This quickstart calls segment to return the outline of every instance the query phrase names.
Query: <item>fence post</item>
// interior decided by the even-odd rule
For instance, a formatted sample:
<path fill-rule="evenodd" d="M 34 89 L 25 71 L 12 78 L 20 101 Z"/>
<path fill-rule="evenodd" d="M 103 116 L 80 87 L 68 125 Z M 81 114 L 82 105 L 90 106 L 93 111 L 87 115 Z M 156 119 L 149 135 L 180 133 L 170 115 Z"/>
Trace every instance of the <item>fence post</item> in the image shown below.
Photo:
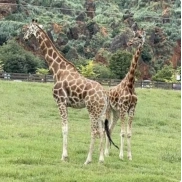
<path fill-rule="evenodd" d="M 108 84 L 110 88 L 111 85 L 111 80 L 110 78 Z"/>
<path fill-rule="evenodd" d="M 44 78 L 44 82 L 46 83 L 47 82 L 47 78 L 45 73 Z"/>

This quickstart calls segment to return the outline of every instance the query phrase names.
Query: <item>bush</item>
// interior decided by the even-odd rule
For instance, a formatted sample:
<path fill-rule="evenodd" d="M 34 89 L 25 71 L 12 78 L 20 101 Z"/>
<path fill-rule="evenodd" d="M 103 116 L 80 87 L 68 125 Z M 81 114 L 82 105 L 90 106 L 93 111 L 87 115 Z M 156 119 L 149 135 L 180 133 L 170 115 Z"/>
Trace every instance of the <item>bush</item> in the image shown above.
<path fill-rule="evenodd" d="M 169 65 L 165 65 L 162 69 L 157 72 L 152 78 L 152 80 L 157 81 L 171 81 L 172 79 L 173 74 L 173 70 L 171 65 L 167 66 Z"/>
<path fill-rule="evenodd" d="M 149 63 L 152 59 L 151 51 L 150 50 L 149 46 L 145 46 L 145 44 L 141 54 L 141 57 L 144 62 Z"/>
<path fill-rule="evenodd" d="M 0 60 L 2 60 L 3 66 L 4 71 L 8 72 L 21 73 L 35 73 L 37 68 L 40 67 L 44 67 L 44 62 L 38 58 L 33 55 L 32 53 L 26 51 L 21 47 L 13 40 L 11 40 L 7 42 L 7 43 L 0 47 Z"/>
<path fill-rule="evenodd" d="M 112 55 L 109 61 L 110 63 L 109 62 L 109 67 L 111 71 L 115 76 L 115 78 L 122 79 L 124 78 L 127 73 L 130 66 L 130 63 L 132 59 L 132 54 L 128 53 L 130 52 L 122 51 L 118 51 Z"/>
<path fill-rule="evenodd" d="M 95 78 L 97 77 L 97 75 L 94 71 L 94 64 L 92 60 L 89 60 L 87 65 L 85 66 L 81 65 L 80 73 L 84 76 L 86 77 Z"/>
<path fill-rule="evenodd" d="M 95 63 L 97 64 L 94 64 L 93 70 L 95 74 L 96 72 L 97 78 L 111 78 L 112 76 L 111 70 L 106 66 L 104 65 L 99 64 Z"/>
<path fill-rule="evenodd" d="M 36 73 L 36 74 L 41 75 L 45 75 L 49 74 L 49 70 L 44 68 L 37 68 Z"/>
<path fill-rule="evenodd" d="M 22 28 L 23 24 L 23 23 L 11 21 L 1 21 L 0 24 L 0 45 L 3 45 L 4 41 L 5 42 L 11 37 L 15 36 L 19 34 L 20 28 Z"/>
<path fill-rule="evenodd" d="M 0 61 L 0 72 L 3 71 L 3 64 L 1 60 Z"/>

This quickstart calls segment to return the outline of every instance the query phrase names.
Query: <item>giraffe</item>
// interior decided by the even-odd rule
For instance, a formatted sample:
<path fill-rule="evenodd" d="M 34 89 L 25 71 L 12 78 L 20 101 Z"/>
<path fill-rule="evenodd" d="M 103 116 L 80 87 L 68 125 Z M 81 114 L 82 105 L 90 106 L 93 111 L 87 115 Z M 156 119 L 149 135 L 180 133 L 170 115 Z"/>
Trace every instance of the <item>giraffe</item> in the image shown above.
<path fill-rule="evenodd" d="M 116 123 L 119 118 L 121 119 L 121 130 L 120 134 L 121 140 L 119 156 L 120 159 L 123 160 L 123 155 L 124 141 L 125 135 L 127 138 L 127 155 L 129 160 L 132 160 L 131 147 L 132 126 L 132 123 L 137 102 L 137 96 L 135 92 L 134 84 L 135 80 L 135 76 L 134 76 L 137 65 L 142 49 L 145 38 L 143 36 L 138 47 L 132 59 L 132 61 L 128 72 L 123 80 L 117 85 L 109 90 L 108 94 L 109 102 L 106 113 L 106 118 L 111 119 L 111 113 L 113 117 L 109 127 L 110 136 Z M 107 137 L 106 140 L 105 156 L 109 156 L 109 143 Z M 128 114 L 128 118 L 127 129 L 125 129 L 125 120 L 126 114 Z M 141 35 L 144 36 L 146 35 Z"/>
<path fill-rule="evenodd" d="M 92 160 L 92 156 L 94 145 L 95 139 L 98 134 L 100 138 L 100 149 L 99 162 L 104 162 L 104 132 L 108 130 L 107 125 L 107 120 L 106 118 L 105 129 L 104 131 L 103 124 L 103 117 L 106 111 L 108 101 L 107 94 L 103 87 L 97 82 L 86 78 L 81 75 L 77 70 L 73 64 L 65 59 L 58 51 L 45 32 L 35 20 L 33 19 L 31 24 L 28 26 L 24 35 L 24 40 L 29 40 L 33 35 L 38 40 L 40 47 L 51 72 L 53 73 L 53 77 L 55 82 L 53 89 L 53 96 L 57 103 L 62 120 L 62 125 L 63 147 L 62 156 L 61 160 L 67 161 L 68 157 L 68 153 L 67 149 L 68 143 L 67 139 L 68 131 L 68 120 L 67 122 L 68 114 L 67 107 L 78 108 L 82 108 L 86 107 L 89 113 L 91 124 L 91 140 L 88 155 L 86 160 L 84 164 L 89 164 Z M 113 143 L 110 137 L 108 136 L 111 143 Z M 110 133 L 106 132 L 107 135 Z"/>

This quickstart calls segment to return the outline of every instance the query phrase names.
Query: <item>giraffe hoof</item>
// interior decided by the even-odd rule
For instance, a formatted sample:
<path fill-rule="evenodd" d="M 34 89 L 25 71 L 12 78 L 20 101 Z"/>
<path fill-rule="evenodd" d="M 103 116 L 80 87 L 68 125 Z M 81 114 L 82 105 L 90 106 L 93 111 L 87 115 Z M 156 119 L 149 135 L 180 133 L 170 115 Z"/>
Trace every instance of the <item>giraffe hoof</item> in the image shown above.
<path fill-rule="evenodd" d="M 109 157 L 109 151 L 105 151 L 104 154 L 106 157 Z"/>
<path fill-rule="evenodd" d="M 87 165 L 91 163 L 91 161 L 87 161 L 83 164 L 86 165 Z"/>
<path fill-rule="evenodd" d="M 124 160 L 123 156 L 120 155 L 119 157 L 121 161 L 122 160 L 123 161 Z"/>
<path fill-rule="evenodd" d="M 128 160 L 132 161 L 132 157 L 130 156 L 128 156 Z"/>
<path fill-rule="evenodd" d="M 99 160 L 99 164 L 104 164 L 104 160 Z"/>
<path fill-rule="evenodd" d="M 99 161 L 99 164 L 104 164 L 104 161 Z"/>
<path fill-rule="evenodd" d="M 70 161 L 69 160 L 68 156 L 62 156 L 61 160 L 66 162 Z"/>

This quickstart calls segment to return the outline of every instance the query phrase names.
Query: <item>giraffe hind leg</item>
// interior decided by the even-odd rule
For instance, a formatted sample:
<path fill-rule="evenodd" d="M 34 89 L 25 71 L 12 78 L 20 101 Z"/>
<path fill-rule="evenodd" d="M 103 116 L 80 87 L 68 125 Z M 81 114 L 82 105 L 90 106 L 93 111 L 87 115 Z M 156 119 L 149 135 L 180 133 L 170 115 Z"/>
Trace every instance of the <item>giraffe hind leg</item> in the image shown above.
<path fill-rule="evenodd" d="M 124 141 L 126 133 L 125 130 L 125 119 L 126 111 L 125 110 L 121 110 L 120 112 L 121 124 L 121 130 L 120 135 L 121 139 L 120 150 L 119 157 L 122 161 L 123 160 L 124 154 Z"/>
<path fill-rule="evenodd" d="M 67 113 L 67 108 L 65 104 L 59 100 L 57 102 L 59 109 L 62 120 L 62 128 L 63 144 L 63 148 L 61 160 L 63 161 L 67 161 L 68 159 L 67 144 L 68 146 L 67 142 L 68 134 L 68 128 Z"/>
<path fill-rule="evenodd" d="M 133 117 L 129 116 L 127 128 L 127 156 L 129 160 L 132 160 L 131 147 L 131 138 L 132 134 L 131 130 L 132 122 Z"/>
<path fill-rule="evenodd" d="M 135 107 L 135 105 L 133 105 L 130 109 L 128 113 L 129 115 L 127 127 L 127 156 L 129 160 L 132 160 L 131 148 L 131 144 L 132 130 L 132 123 L 134 115 Z"/>
<path fill-rule="evenodd" d="M 90 144 L 89 151 L 87 158 L 84 164 L 86 165 L 90 163 L 91 163 L 92 159 L 92 155 L 94 147 L 95 139 L 95 135 L 92 131 L 91 134 L 91 140 Z"/>
<path fill-rule="evenodd" d="M 113 130 L 119 118 L 119 116 L 118 111 L 116 111 L 112 110 L 112 112 L 110 109 L 109 113 L 110 112 L 108 115 L 109 122 L 111 122 L 109 126 L 109 127 L 110 137 L 111 135 Z M 109 156 L 109 151 L 110 143 L 108 138 L 106 135 L 106 143 L 105 152 L 105 156 Z M 113 114 L 113 118 L 111 121 L 111 111 Z M 119 149 L 117 146 L 115 147 Z"/>
<path fill-rule="evenodd" d="M 102 119 L 99 123 L 99 129 L 100 143 L 100 150 L 99 163 L 103 163 L 104 161 L 104 143 L 105 139 L 104 141 L 104 135 L 105 133 L 103 129 L 103 122 Z"/>
<path fill-rule="evenodd" d="M 104 161 L 104 134 L 103 125 L 102 118 L 97 119 L 93 118 L 92 120 L 91 118 L 91 140 L 90 144 L 89 151 L 87 158 L 84 164 L 86 165 L 90 163 L 91 163 L 92 159 L 92 155 L 93 153 L 95 140 L 98 135 L 99 135 L 100 139 L 100 148 L 99 163 L 103 163 Z"/>

